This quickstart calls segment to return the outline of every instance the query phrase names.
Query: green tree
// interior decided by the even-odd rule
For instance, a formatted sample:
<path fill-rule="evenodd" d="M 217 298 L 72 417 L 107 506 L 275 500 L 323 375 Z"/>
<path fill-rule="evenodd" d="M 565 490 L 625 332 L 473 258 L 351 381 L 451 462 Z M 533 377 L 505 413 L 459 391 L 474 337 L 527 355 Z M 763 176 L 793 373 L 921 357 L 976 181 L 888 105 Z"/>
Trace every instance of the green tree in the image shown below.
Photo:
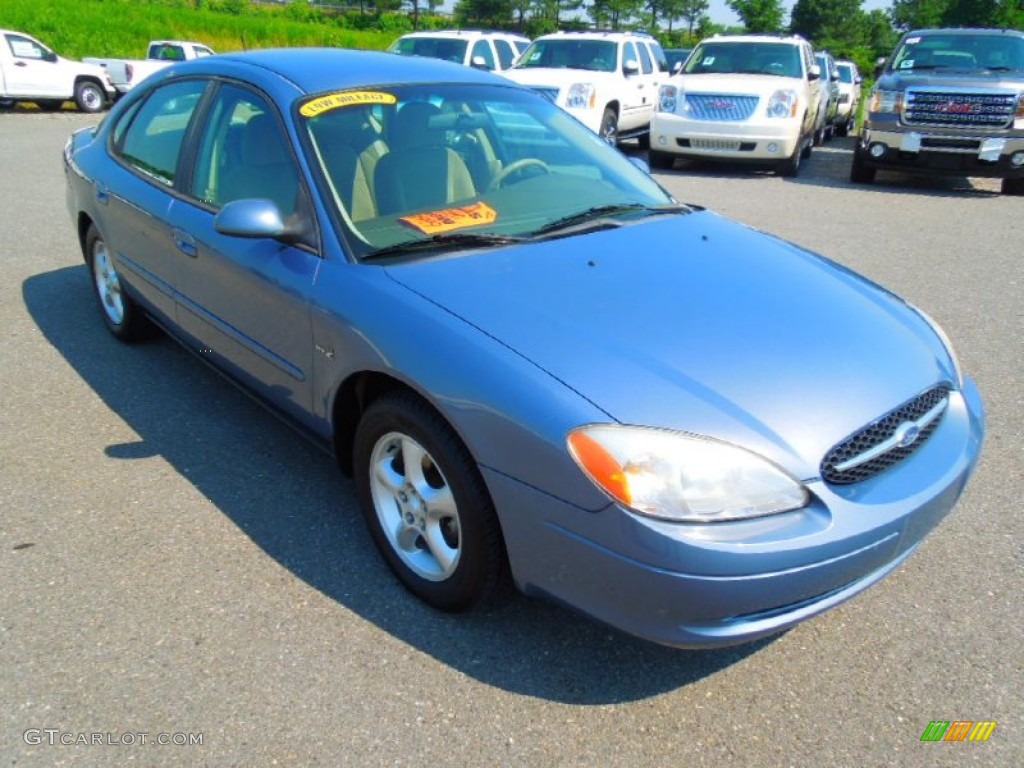
<path fill-rule="evenodd" d="M 701 20 L 706 15 L 710 5 L 709 0 L 680 0 L 679 5 L 678 16 L 687 24 L 688 38 L 692 40 L 694 33 L 694 29 L 700 24 Z"/>
<path fill-rule="evenodd" d="M 832 48 L 838 47 L 833 43 L 840 42 L 852 47 L 864 41 L 866 29 L 866 18 L 862 8 L 862 0 L 797 0 L 792 11 L 790 31 L 824 46 L 824 41 L 833 41 Z"/>
<path fill-rule="evenodd" d="M 942 26 L 944 15 L 950 0 L 894 0 L 890 13 L 894 26 L 902 30 L 919 29 Z"/>
<path fill-rule="evenodd" d="M 783 23 L 784 11 L 781 0 L 726 0 L 726 4 L 738 15 L 747 31 L 753 33 L 777 33 L 783 31 Z"/>
<path fill-rule="evenodd" d="M 943 17 L 943 24 L 950 26 L 979 27 L 994 27 L 999 26 L 1001 11 L 1000 2 L 996 0 L 950 0 Z"/>
<path fill-rule="evenodd" d="M 598 26 L 607 26 L 613 29 L 619 29 L 632 18 L 639 15 L 645 6 L 645 0 L 594 0 L 588 9 L 588 13 Z"/>
<path fill-rule="evenodd" d="M 462 26 L 481 26 L 498 28 L 507 26 L 512 18 L 512 0 L 461 0 L 455 6 L 453 15 L 457 23 Z M 382 0 L 377 0 L 378 8 Z"/>

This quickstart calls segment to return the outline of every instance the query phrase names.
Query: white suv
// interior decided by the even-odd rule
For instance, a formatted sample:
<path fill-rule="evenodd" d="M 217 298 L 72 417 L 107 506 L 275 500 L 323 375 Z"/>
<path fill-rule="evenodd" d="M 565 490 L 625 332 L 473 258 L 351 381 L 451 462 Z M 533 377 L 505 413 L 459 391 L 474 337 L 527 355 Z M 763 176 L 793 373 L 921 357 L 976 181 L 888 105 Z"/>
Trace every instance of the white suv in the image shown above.
<path fill-rule="evenodd" d="M 668 63 L 660 44 L 652 37 L 641 32 L 560 32 L 537 38 L 513 67 L 503 75 L 538 92 L 571 114 L 612 144 L 622 139 L 637 138 L 643 148 L 648 145 L 651 118 L 656 107 L 659 84 L 668 78 Z"/>
<path fill-rule="evenodd" d="M 818 80 L 821 75 L 810 43 L 798 36 L 737 35 L 708 37 L 692 52 L 681 72 L 661 87 L 658 110 L 652 119 L 650 165 L 656 168 L 670 168 L 676 157 L 703 158 L 769 164 L 783 175 L 796 176 L 802 158 L 810 157 L 820 98 Z"/>
<path fill-rule="evenodd" d="M 529 38 L 511 33 L 465 30 L 449 31 L 429 31 L 412 33 L 402 36 L 389 46 L 388 51 L 405 55 L 415 55 L 447 60 L 481 69 L 498 71 L 508 69 L 530 44 Z"/>

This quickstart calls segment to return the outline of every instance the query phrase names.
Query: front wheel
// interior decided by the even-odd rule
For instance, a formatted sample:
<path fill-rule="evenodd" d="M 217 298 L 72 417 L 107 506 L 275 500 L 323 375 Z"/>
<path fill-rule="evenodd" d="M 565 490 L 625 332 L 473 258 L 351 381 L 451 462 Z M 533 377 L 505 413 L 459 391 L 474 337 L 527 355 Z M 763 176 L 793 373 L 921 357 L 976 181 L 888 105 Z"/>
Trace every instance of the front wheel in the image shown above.
<path fill-rule="evenodd" d="M 798 175 L 802 157 L 803 157 L 805 148 L 799 140 L 791 156 L 779 164 L 777 172 L 780 176 L 793 178 Z"/>
<path fill-rule="evenodd" d="M 101 310 L 101 315 L 110 333 L 118 339 L 127 342 L 141 340 L 153 335 L 154 327 L 142 310 L 123 290 L 120 277 L 105 241 L 96 228 L 91 226 L 86 237 L 86 261 L 92 277 L 93 290 Z"/>
<path fill-rule="evenodd" d="M 863 162 L 859 149 L 855 147 L 850 172 L 850 179 L 852 183 L 865 184 L 870 184 L 874 182 L 876 174 L 876 169 L 868 167 Z"/>
<path fill-rule="evenodd" d="M 675 157 L 670 153 L 654 150 L 650 150 L 648 154 L 648 164 L 653 169 L 668 170 L 673 169 Z"/>
<path fill-rule="evenodd" d="M 608 143 L 616 147 L 618 135 L 618 120 L 617 113 L 611 107 L 607 107 L 604 111 L 601 119 L 599 135 Z"/>
<path fill-rule="evenodd" d="M 436 609 L 453 612 L 471 609 L 492 595 L 505 576 L 505 552 L 499 525 L 489 494 L 468 451 L 442 417 L 421 400 L 407 393 L 387 394 L 370 405 L 358 424 L 353 452 L 355 480 L 362 511 L 371 534 L 384 559 L 407 589 Z"/>
<path fill-rule="evenodd" d="M 102 110 L 106 100 L 105 93 L 99 85 L 91 81 L 81 81 L 75 85 L 74 100 L 76 105 L 80 111 L 88 113 L 96 113 Z"/>
<path fill-rule="evenodd" d="M 1003 195 L 1014 196 L 1024 196 L 1024 177 L 1019 178 L 1005 178 L 1002 180 L 1001 191 Z"/>

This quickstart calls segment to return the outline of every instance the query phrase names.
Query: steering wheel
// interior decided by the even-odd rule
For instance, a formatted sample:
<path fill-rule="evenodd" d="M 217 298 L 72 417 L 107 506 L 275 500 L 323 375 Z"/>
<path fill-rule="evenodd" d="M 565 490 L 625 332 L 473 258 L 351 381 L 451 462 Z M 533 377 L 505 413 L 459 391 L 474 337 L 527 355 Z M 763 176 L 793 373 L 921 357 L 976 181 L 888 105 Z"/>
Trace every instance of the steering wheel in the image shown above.
<path fill-rule="evenodd" d="M 766 66 L 766 71 L 771 74 L 786 75 L 787 73 L 785 65 L 777 62 L 772 62 Z"/>
<path fill-rule="evenodd" d="M 536 167 L 546 174 L 550 174 L 551 172 L 547 164 L 536 158 L 523 158 L 513 162 L 501 169 L 490 183 L 488 189 L 492 191 L 500 188 L 509 177 L 522 170 L 529 167 Z"/>

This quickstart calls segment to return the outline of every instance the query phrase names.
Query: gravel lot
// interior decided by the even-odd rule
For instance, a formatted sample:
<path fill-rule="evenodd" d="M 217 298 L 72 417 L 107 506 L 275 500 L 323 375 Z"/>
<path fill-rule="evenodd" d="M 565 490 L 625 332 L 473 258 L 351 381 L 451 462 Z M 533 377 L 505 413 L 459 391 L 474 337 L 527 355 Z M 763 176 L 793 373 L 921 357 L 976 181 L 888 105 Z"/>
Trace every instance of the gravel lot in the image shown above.
<path fill-rule="evenodd" d="M 944 325 L 987 401 L 989 433 L 981 466 L 955 512 L 901 570 L 850 603 L 768 642 L 716 652 L 684 652 L 649 645 L 542 602 L 515 596 L 488 613 L 462 617 L 439 616 L 406 595 L 377 558 L 356 509 L 353 488 L 322 455 L 166 339 L 131 349 L 110 339 L 98 318 L 64 202 L 60 149 L 70 131 L 99 119 L 72 113 L 0 115 L 0 284 L 2 453 L 0 468 L 0 753 L 8 765 L 170 765 L 745 766 L 1020 766 L 1024 757 L 1024 551 L 1020 496 L 1024 486 L 1024 304 L 1022 300 L 1024 205 L 985 180 L 918 180 L 883 173 L 872 188 L 847 184 L 851 139 L 837 140 L 816 151 L 795 181 L 727 166 L 677 169 L 657 176 L 673 193 L 817 251 L 870 276 L 925 308 Z M 920 736 L 931 720 L 997 720 L 986 743 L 921 743 Z"/>

